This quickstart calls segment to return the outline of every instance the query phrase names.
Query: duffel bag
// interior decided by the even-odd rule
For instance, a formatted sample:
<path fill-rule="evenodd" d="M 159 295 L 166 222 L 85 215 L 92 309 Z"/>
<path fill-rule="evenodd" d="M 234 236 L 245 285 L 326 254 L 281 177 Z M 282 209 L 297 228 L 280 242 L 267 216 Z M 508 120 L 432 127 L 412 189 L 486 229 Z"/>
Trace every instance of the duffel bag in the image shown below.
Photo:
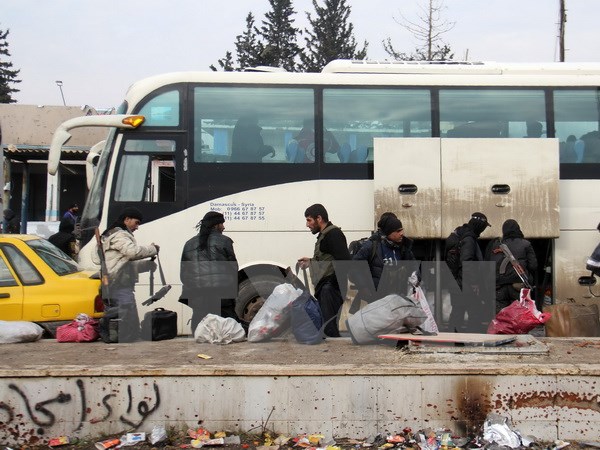
<path fill-rule="evenodd" d="M 351 337 L 354 344 L 370 344 L 379 342 L 378 336 L 385 334 L 403 333 L 424 323 L 428 316 L 418 303 L 409 298 L 394 294 L 391 294 L 362 308 L 356 313 L 347 319 L 346 324 Z"/>
<path fill-rule="evenodd" d="M 141 336 L 142 340 L 157 341 L 171 339 L 175 338 L 177 335 L 177 312 L 166 310 L 163 308 L 157 308 L 152 311 L 147 312 L 145 315 L 141 325 Z"/>
<path fill-rule="evenodd" d="M 56 337 L 57 341 L 62 343 L 67 342 L 95 342 L 99 337 L 98 326 L 98 322 L 87 315 L 88 314 L 80 313 L 73 322 L 58 327 L 56 331 Z"/>

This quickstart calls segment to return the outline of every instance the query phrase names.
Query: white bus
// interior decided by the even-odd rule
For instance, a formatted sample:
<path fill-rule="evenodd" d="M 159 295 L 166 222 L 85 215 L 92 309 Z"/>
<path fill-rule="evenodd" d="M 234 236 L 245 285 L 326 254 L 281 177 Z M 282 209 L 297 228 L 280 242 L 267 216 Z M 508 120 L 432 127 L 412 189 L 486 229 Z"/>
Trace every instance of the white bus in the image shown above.
<path fill-rule="evenodd" d="M 246 274 L 292 267 L 299 256 L 312 255 L 314 237 L 305 229 L 304 209 L 312 203 L 323 203 L 333 222 L 345 231 L 349 241 L 369 235 L 379 214 L 391 209 L 402 219 L 406 235 L 415 239 L 415 256 L 424 261 L 442 260 L 443 241 L 455 227 L 467 221 L 473 211 L 485 212 L 493 226 L 482 235 L 483 240 L 501 235 L 501 225 L 508 217 L 518 220 L 525 235 L 533 242 L 540 268 L 535 277 L 539 299 L 546 295 L 558 302 L 571 298 L 584 300 L 590 296 L 587 288 L 577 285 L 577 277 L 586 274 L 585 261 L 596 244 L 600 207 L 595 193 L 600 186 L 600 64 L 506 64 L 492 63 L 333 61 L 320 74 L 203 72 L 173 73 L 147 78 L 132 85 L 115 116 L 87 116 L 63 123 L 55 134 L 49 158 L 49 172 L 55 174 L 69 129 L 82 126 L 109 126 L 106 143 L 89 155 L 88 163 L 95 166 L 90 191 L 82 215 L 83 241 L 81 264 L 91 264 L 93 228 L 106 229 L 124 207 L 135 206 L 143 212 L 145 221 L 135 235 L 140 243 L 159 243 L 167 280 L 175 286 L 163 305 L 179 311 L 183 328 L 192 312 L 176 303 L 180 291 L 179 264 L 183 243 L 196 233 L 195 226 L 209 209 L 225 213 L 226 234 L 233 238 L 240 267 L 240 299 L 244 305 L 257 295 Z M 142 277 L 137 299 L 145 296 L 148 280 Z"/>

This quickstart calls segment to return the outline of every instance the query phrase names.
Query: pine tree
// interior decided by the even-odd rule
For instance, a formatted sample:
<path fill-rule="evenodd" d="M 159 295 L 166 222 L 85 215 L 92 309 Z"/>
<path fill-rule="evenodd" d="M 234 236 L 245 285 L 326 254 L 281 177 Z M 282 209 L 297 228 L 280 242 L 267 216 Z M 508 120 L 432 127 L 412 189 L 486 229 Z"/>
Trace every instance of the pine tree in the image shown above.
<path fill-rule="evenodd" d="M 336 59 L 362 59 L 366 58 L 368 44 L 365 40 L 362 50 L 358 50 L 353 31 L 353 24 L 348 22 L 351 11 L 351 7 L 346 4 L 346 0 L 325 0 L 323 8 L 319 6 L 316 0 L 312 0 L 316 15 L 314 19 L 309 12 L 306 16 L 313 30 L 305 29 L 305 35 L 306 47 L 300 56 L 302 61 L 301 70 L 308 72 L 319 72 L 329 62 Z"/>
<path fill-rule="evenodd" d="M 13 93 L 19 92 L 19 90 L 10 86 L 10 84 L 22 82 L 17 77 L 20 71 L 20 70 L 12 70 L 13 65 L 6 57 L 10 56 L 8 49 L 7 37 L 10 31 L 8 29 L 5 31 L 0 30 L 0 103 L 14 103 L 17 101 L 11 97 Z"/>
<path fill-rule="evenodd" d="M 239 69 L 236 70 L 242 70 L 263 64 L 261 58 L 261 54 L 264 50 L 262 42 L 260 40 L 259 30 L 254 26 L 254 15 L 250 12 L 246 18 L 246 30 L 242 34 L 237 36 L 235 44 Z"/>
<path fill-rule="evenodd" d="M 227 51 L 225 57 L 221 59 L 217 60 L 220 67 L 223 71 L 235 71 L 233 57 L 232 53 L 229 51 Z M 210 69 L 214 71 L 218 71 L 217 67 L 214 65 L 209 65 Z"/>
<path fill-rule="evenodd" d="M 300 31 L 293 26 L 294 19 L 292 17 L 295 12 L 291 4 L 291 0 L 269 0 L 272 10 L 266 13 L 260 31 L 260 35 L 264 41 L 264 46 L 260 56 L 262 63 L 270 66 L 281 67 L 289 71 L 294 71 L 297 66 L 296 57 L 300 54 L 301 50 L 297 43 L 297 37 Z"/>

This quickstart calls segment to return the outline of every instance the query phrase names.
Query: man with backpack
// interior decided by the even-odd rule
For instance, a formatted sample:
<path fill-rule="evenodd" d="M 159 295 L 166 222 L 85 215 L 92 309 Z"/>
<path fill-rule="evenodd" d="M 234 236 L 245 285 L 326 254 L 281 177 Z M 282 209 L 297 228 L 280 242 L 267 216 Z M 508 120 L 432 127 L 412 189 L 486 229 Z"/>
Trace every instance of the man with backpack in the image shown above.
<path fill-rule="evenodd" d="M 531 243 L 525 239 L 523 234 L 517 221 L 513 219 L 508 219 L 503 223 L 502 230 L 502 238 L 497 238 L 491 241 L 486 250 L 486 255 L 485 260 L 496 262 L 496 314 L 503 308 L 508 306 L 515 300 L 519 299 L 520 293 L 520 289 L 524 287 L 521 279 L 512 264 L 509 257 L 505 254 L 500 245 L 504 243 L 524 270 L 527 277 L 531 280 L 538 266 L 537 259 Z"/>
<path fill-rule="evenodd" d="M 364 273 L 357 267 L 353 277 L 358 289 L 357 298 L 370 302 L 386 296 L 393 293 L 398 294 L 404 294 L 406 290 L 408 277 L 416 268 L 405 267 L 401 262 L 415 259 L 412 249 L 413 241 L 405 236 L 402 223 L 396 216 L 389 212 L 390 216 L 382 217 L 378 223 L 378 232 L 365 242 L 353 257 L 353 261 L 367 261 L 372 281 L 364 279 Z"/>
<path fill-rule="evenodd" d="M 463 290 L 463 279 L 469 279 L 474 280 L 475 276 L 464 277 L 463 266 L 465 262 L 475 261 L 483 261 L 483 255 L 481 250 L 477 241 L 482 233 L 487 227 L 491 227 L 484 213 L 478 212 L 474 212 L 468 222 L 455 229 L 447 239 L 445 248 L 446 262 L 452 273 L 460 289 Z M 465 325 L 465 313 L 469 313 L 469 322 L 474 318 L 474 304 L 476 301 L 473 296 L 478 297 L 478 285 L 469 286 L 468 295 L 451 295 L 452 308 L 449 320 L 450 328 L 457 330 L 461 328 Z"/>

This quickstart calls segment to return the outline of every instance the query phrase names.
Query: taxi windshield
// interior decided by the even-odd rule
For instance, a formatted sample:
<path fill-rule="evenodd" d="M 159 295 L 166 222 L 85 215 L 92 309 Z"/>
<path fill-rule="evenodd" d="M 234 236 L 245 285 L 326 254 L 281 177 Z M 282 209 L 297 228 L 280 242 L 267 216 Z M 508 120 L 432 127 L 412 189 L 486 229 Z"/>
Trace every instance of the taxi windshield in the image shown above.
<path fill-rule="evenodd" d="M 45 261 L 52 270 L 58 275 L 65 275 L 81 271 L 76 262 L 56 247 L 47 241 L 42 239 L 35 239 L 33 240 L 26 241 L 27 245 L 32 248 L 41 259 Z"/>

